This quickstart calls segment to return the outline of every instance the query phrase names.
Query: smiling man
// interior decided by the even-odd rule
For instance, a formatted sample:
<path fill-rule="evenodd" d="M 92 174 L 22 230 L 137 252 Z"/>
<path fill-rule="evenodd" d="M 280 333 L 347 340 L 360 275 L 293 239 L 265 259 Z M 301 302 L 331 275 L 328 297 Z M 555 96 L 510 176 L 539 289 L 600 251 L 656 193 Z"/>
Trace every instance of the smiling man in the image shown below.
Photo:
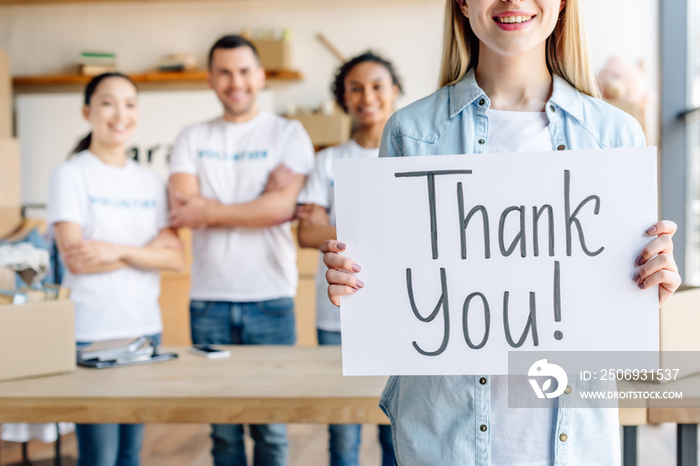
<path fill-rule="evenodd" d="M 213 120 L 186 127 L 176 140 L 171 153 L 171 175 L 169 185 L 172 226 L 193 228 L 190 308 L 192 339 L 194 344 L 294 344 L 296 337 L 293 299 L 297 286 L 296 249 L 292 239 L 289 220 L 294 216 L 297 197 L 313 165 L 314 155 L 312 143 L 300 123 L 258 110 L 255 97 L 265 84 L 265 74 L 254 46 L 240 36 L 224 36 L 210 49 L 208 82 L 223 106 L 224 114 Z M 282 465 L 287 463 L 288 444 L 285 425 L 256 425 L 249 428 L 255 443 L 255 464 Z M 246 465 L 242 425 L 214 425 L 212 433 L 214 463 L 218 466 Z"/>

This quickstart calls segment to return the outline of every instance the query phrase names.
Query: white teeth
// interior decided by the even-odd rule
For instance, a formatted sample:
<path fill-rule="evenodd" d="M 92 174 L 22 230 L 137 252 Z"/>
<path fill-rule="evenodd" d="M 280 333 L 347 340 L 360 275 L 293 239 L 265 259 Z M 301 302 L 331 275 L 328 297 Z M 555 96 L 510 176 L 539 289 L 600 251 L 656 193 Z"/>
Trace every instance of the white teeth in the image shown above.
<path fill-rule="evenodd" d="M 497 18 L 498 22 L 503 23 L 521 23 L 529 21 L 532 19 L 532 16 L 511 16 L 509 17 L 499 17 Z"/>

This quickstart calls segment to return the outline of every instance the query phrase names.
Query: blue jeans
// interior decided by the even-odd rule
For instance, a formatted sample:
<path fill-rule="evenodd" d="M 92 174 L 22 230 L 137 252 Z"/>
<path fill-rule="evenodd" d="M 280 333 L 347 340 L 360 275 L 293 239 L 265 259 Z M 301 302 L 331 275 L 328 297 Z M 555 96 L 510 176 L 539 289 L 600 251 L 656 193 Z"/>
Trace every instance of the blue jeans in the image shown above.
<path fill-rule="evenodd" d="M 330 440 L 329 444 L 330 454 L 330 466 L 355 466 L 359 465 L 359 451 L 361 426 L 357 424 L 343 424 L 339 425 L 329 425 Z M 379 425 L 379 439 L 382 450 L 382 466 L 394 466 L 396 462 L 393 446 L 391 427 L 390 425 Z M 341 345 L 341 333 L 317 329 L 318 341 L 320 345 Z"/>
<path fill-rule="evenodd" d="M 78 460 L 76 466 L 138 466 L 140 462 L 140 457 L 144 428 L 144 424 L 76 424 L 76 432 L 78 451 Z M 156 344 L 160 344 L 161 334 L 150 335 Z M 78 347 L 87 345 L 92 342 L 77 342 Z"/>
<path fill-rule="evenodd" d="M 138 466 L 140 462 L 140 454 L 144 429 L 144 424 L 76 424 L 76 434 L 78 446 L 78 457 L 77 466 Z"/>
<path fill-rule="evenodd" d="M 194 344 L 259 345 L 294 345 L 296 338 L 294 308 L 293 298 L 281 298 L 259 302 L 236 302 L 191 300 L 190 307 L 191 337 Z M 268 425 L 250 425 L 250 433 L 255 443 L 253 462 L 254 466 L 282 466 L 287 463 L 288 445 L 286 426 L 282 424 L 270 424 Z M 214 424 L 211 436 L 213 441 L 212 454 L 215 466 L 246 466 L 247 462 L 244 446 L 244 430 L 242 425 Z"/>

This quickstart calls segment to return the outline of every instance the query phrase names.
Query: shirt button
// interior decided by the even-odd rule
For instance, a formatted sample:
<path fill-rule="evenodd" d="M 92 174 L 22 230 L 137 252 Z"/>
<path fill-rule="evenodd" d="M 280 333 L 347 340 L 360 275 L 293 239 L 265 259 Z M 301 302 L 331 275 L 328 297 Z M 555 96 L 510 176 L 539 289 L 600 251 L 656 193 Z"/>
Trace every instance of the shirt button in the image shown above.
<path fill-rule="evenodd" d="M 565 395 L 566 393 L 567 395 L 571 393 L 572 389 L 570 386 L 567 386 L 564 391 Z"/>
<path fill-rule="evenodd" d="M 486 432 L 487 430 L 487 426 L 483 424 L 480 427 L 480 431 L 482 432 Z"/>
<path fill-rule="evenodd" d="M 566 442 L 568 438 L 568 437 L 565 433 L 561 433 L 563 434 L 560 434 L 559 438 L 562 442 Z"/>
<path fill-rule="evenodd" d="M 551 111 L 551 112 L 555 112 L 556 110 L 556 108 L 552 105 L 549 106 L 549 107 Z"/>
<path fill-rule="evenodd" d="M 483 98 L 479 100 L 479 105 L 483 106 L 485 103 L 485 98 L 484 100 Z"/>
<path fill-rule="evenodd" d="M 566 149 L 566 146 L 562 144 L 563 145 L 559 145 L 556 149 L 561 151 Z"/>
<path fill-rule="evenodd" d="M 484 139 L 480 139 L 479 138 L 478 143 L 482 145 L 485 144 L 485 140 Z"/>
<path fill-rule="evenodd" d="M 481 385 L 485 385 L 487 383 L 487 379 L 485 377 L 481 377 L 479 380 L 479 382 Z"/>

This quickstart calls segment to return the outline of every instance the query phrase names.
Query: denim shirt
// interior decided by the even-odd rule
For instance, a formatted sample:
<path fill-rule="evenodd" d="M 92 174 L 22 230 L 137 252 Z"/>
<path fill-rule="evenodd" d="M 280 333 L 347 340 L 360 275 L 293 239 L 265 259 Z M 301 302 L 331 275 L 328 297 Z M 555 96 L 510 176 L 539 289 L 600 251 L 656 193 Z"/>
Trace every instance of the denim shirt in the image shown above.
<path fill-rule="evenodd" d="M 391 421 L 398 465 L 463 465 L 486 466 L 491 464 L 490 387 L 491 377 L 487 375 L 464 376 L 395 376 L 390 378 L 381 398 L 380 405 Z M 380 157 L 432 155 L 480 154 L 488 152 L 489 121 L 486 112 L 491 102 L 475 81 L 474 72 L 470 71 L 463 79 L 432 94 L 396 112 L 386 124 L 380 149 Z M 553 92 L 545 107 L 553 150 L 612 148 L 627 146 L 644 146 L 645 141 L 641 126 L 630 116 L 606 103 L 579 92 L 559 76 L 553 76 Z M 617 409 L 585 408 L 575 394 L 581 383 L 570 377 L 569 388 L 557 400 L 552 454 L 554 466 L 615 466 L 621 463 L 618 413 Z M 497 447 L 519 449 L 518 444 Z"/>

